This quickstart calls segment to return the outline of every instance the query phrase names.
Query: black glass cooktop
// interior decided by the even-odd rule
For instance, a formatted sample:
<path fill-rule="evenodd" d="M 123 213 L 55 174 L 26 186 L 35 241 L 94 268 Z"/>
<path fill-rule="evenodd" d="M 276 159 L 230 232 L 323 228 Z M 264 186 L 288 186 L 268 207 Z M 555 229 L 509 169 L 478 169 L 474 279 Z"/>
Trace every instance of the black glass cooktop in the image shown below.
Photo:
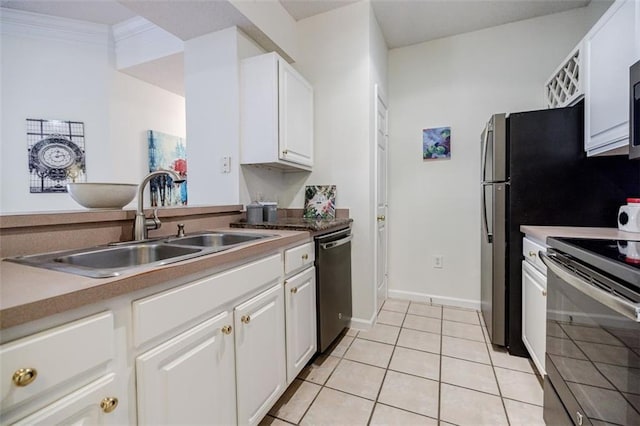
<path fill-rule="evenodd" d="M 594 267 L 608 273 L 625 281 L 633 283 L 640 283 L 640 239 L 635 241 L 595 239 L 567 238 L 554 237 L 547 240 L 549 246 L 569 255 L 586 264 Z"/>

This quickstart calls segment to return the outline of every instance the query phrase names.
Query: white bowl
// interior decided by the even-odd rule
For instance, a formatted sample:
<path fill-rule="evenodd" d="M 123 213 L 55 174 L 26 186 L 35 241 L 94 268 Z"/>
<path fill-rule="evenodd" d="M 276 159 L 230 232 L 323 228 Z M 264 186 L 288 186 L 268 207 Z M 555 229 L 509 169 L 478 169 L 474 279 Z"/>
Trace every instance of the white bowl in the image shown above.
<path fill-rule="evenodd" d="M 138 185 L 134 184 L 108 183 L 68 183 L 67 188 L 68 192 L 75 201 L 84 207 L 95 209 L 121 209 L 133 200 L 137 192 Z"/>

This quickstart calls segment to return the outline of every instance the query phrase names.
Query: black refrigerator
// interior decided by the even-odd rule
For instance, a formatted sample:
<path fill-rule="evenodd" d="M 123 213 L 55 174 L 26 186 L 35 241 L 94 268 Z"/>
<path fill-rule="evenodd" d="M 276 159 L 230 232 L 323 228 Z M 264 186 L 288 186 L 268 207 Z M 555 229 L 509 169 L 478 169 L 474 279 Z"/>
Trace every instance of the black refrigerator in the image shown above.
<path fill-rule="evenodd" d="M 527 351 L 522 341 L 522 283 L 521 268 L 523 235 L 520 231 L 520 225 L 617 227 L 617 208 L 626 203 L 626 197 L 640 196 L 640 165 L 624 156 L 594 157 L 587 158 L 583 150 L 584 114 L 583 101 L 573 107 L 493 115 L 482 133 L 481 222 L 482 231 L 481 258 L 481 309 L 492 343 L 507 347 L 512 355 L 527 356 Z"/>

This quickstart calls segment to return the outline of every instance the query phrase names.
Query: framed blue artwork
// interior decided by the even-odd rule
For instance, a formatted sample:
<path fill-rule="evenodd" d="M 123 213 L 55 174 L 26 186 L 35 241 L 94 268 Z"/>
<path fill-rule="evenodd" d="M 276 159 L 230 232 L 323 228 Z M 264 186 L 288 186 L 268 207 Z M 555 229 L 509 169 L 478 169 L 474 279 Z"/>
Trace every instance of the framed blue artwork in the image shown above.
<path fill-rule="evenodd" d="M 451 158 L 451 127 L 439 127 L 437 128 L 423 129 L 423 160 L 440 159 L 447 159 Z"/>
<path fill-rule="evenodd" d="M 163 133 L 158 131 L 148 130 L 149 168 L 150 172 L 160 169 L 169 169 L 174 171 L 183 178 L 187 180 L 186 142 L 184 138 Z M 187 181 L 175 186 L 173 180 L 169 175 L 165 175 L 154 177 L 150 182 L 150 198 L 152 207 L 165 206 L 182 206 L 187 205 Z"/>

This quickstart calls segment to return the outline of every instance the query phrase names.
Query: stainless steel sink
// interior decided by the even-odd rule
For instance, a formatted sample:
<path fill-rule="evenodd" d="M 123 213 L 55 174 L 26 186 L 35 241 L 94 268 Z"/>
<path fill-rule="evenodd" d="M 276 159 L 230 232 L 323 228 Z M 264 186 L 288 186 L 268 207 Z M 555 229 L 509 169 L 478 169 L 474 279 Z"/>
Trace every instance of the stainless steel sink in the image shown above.
<path fill-rule="evenodd" d="M 141 267 L 159 266 L 225 250 L 239 245 L 274 236 L 270 235 L 236 233 L 203 232 L 195 234 L 168 239 L 164 238 L 139 242 L 135 241 L 91 248 L 82 250 L 75 250 L 16 257 L 4 259 L 8 261 L 95 278 L 115 277 L 125 273 L 132 272 Z"/>
<path fill-rule="evenodd" d="M 228 233 L 203 233 L 169 239 L 167 243 L 175 245 L 186 246 L 192 246 L 216 248 L 224 247 L 225 248 L 273 236 L 271 235 L 247 234 L 241 233 Z"/>
<path fill-rule="evenodd" d="M 162 261 L 200 252 L 200 249 L 162 244 L 139 244 L 128 246 L 123 246 L 62 256 L 52 259 L 56 262 L 89 268 L 102 269 L 109 269 L 128 268 Z"/>

